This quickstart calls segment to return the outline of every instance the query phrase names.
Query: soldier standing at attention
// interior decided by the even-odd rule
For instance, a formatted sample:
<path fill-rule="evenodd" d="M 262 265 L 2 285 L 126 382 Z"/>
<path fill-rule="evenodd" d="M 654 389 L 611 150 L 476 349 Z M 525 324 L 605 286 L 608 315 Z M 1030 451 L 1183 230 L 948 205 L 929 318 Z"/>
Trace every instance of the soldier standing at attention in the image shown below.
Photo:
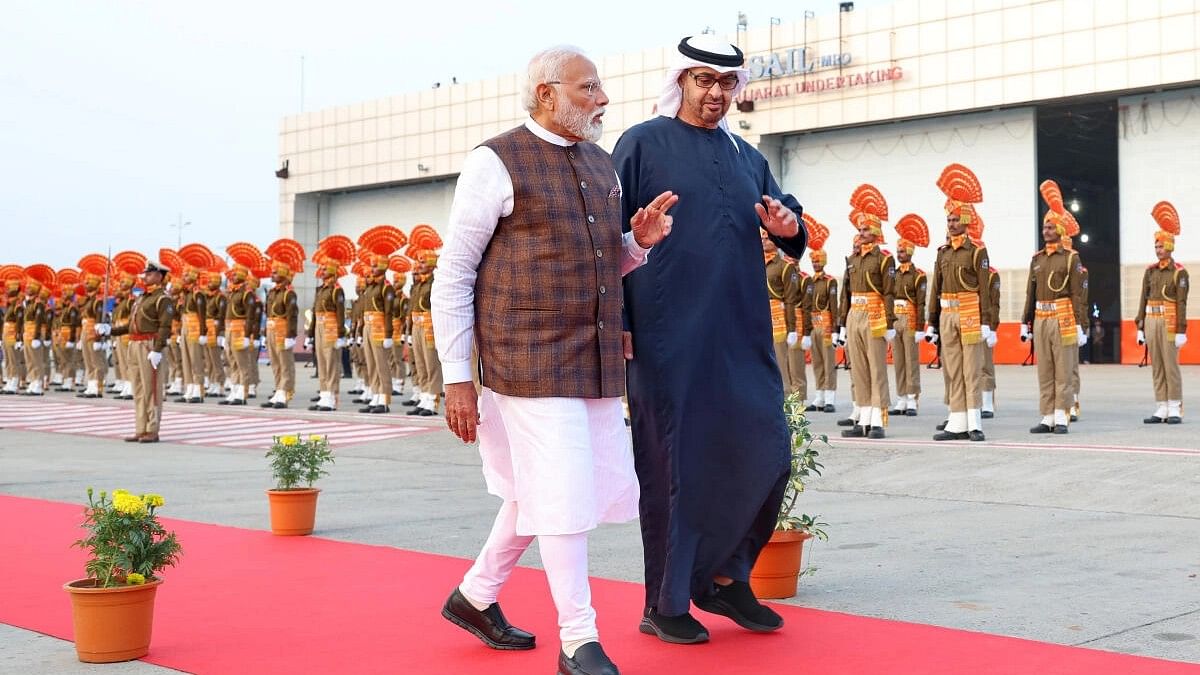
<path fill-rule="evenodd" d="M 54 273 L 52 269 L 45 265 L 38 264 L 27 267 L 25 271 L 27 276 L 25 287 L 26 297 L 24 303 L 22 328 L 23 338 L 23 351 L 25 359 L 28 385 L 25 395 L 40 396 L 44 395 L 44 381 L 47 375 L 46 366 L 47 362 L 46 353 L 51 346 L 42 342 L 47 333 L 50 320 L 49 309 L 43 297 L 43 292 L 46 287 L 53 283 Z"/>
<path fill-rule="evenodd" d="M 358 244 L 367 261 L 364 272 L 369 275 L 365 286 L 359 298 L 361 314 L 362 351 L 367 373 L 366 381 L 371 392 L 360 412 L 377 414 L 389 412 L 393 388 L 391 358 L 395 337 L 393 319 L 396 295 L 392 285 L 387 281 L 386 274 L 390 266 L 390 256 L 408 242 L 407 238 L 399 229 L 389 225 L 379 225 L 369 229 L 360 236 Z"/>
<path fill-rule="evenodd" d="M 315 411 L 332 411 L 336 409 L 342 371 L 341 350 L 346 345 L 345 306 L 344 292 L 338 284 L 338 279 L 345 274 L 344 265 L 350 264 L 355 254 L 355 244 L 344 235 L 332 235 L 321 241 L 312 259 L 319 265 L 322 282 L 315 295 L 311 319 L 307 331 L 308 339 L 317 353 L 319 384 L 319 399 L 309 410 Z"/>
<path fill-rule="evenodd" d="M 164 290 L 167 269 L 154 262 L 148 260 L 143 275 L 145 290 L 132 304 L 129 319 L 125 325 L 120 327 L 100 324 L 97 328 L 106 334 L 130 337 L 126 367 L 134 390 L 136 423 L 135 434 L 125 438 L 125 442 L 158 443 L 163 389 L 158 379 L 158 369 L 171 332 L 171 326 L 175 313 L 174 303 Z"/>
<path fill-rule="evenodd" d="M 896 253 L 898 262 L 895 286 L 896 340 L 892 350 L 897 392 L 897 404 L 888 413 L 894 415 L 917 416 L 918 400 L 921 393 L 919 343 L 924 339 L 925 311 L 927 292 L 927 274 L 912 263 L 912 257 L 915 247 L 927 247 L 929 243 L 929 232 L 925 220 L 914 214 L 907 214 L 897 222 L 896 229 L 899 236 Z"/>
<path fill-rule="evenodd" d="M 1082 282 L 1082 265 L 1077 254 L 1062 246 L 1062 238 L 1078 232 L 1078 224 L 1064 206 L 1060 189 L 1054 181 L 1048 180 L 1041 184 L 1040 191 L 1049 209 L 1043 219 L 1042 235 L 1046 245 L 1032 257 L 1021 329 L 1021 341 L 1034 340 L 1039 386 L 1039 409 L 1043 419 L 1029 431 L 1035 434 L 1048 433 L 1067 434 L 1069 422 L 1068 410 L 1072 404 L 1071 365 L 1085 336 L 1082 326 L 1086 325 L 1086 308 L 1076 305 Z"/>
<path fill-rule="evenodd" d="M 214 267 L 207 273 L 204 306 L 205 335 L 200 338 L 200 344 L 206 348 L 206 358 L 208 387 L 205 393 L 210 396 L 221 396 L 224 384 L 229 378 L 224 360 L 224 319 L 227 308 L 227 296 L 221 289 L 223 274 L 219 268 Z"/>
<path fill-rule="evenodd" d="M 1187 299 L 1189 283 L 1187 270 L 1171 257 L 1175 247 L 1175 238 L 1182 231 L 1179 215 L 1170 202 L 1163 201 L 1155 205 L 1151 213 L 1161 230 L 1155 233 L 1155 253 L 1158 261 L 1148 267 L 1144 275 L 1137 319 L 1139 344 L 1148 344 L 1156 406 L 1155 414 L 1143 420 L 1148 424 L 1178 424 L 1182 422 L 1182 385 L 1178 351 L 1187 343 Z"/>
<path fill-rule="evenodd" d="M 983 419 L 990 419 L 994 417 L 995 370 L 994 359 L 994 347 L 998 339 L 996 330 L 993 330 L 986 344 L 982 377 L 981 381 L 982 399 L 982 410 L 981 415 Z M 1001 282 L 999 272 L 993 266 L 989 271 L 989 280 L 991 303 L 991 315 L 999 325 L 1000 319 L 1000 304 Z"/>
<path fill-rule="evenodd" d="M 21 295 L 25 281 L 25 272 L 21 267 L 13 265 L 4 267 L 6 293 L 3 332 L 4 363 L 6 379 L 2 394 L 13 395 L 18 393 L 20 385 L 26 375 L 22 360 L 24 307 L 21 299 Z"/>
<path fill-rule="evenodd" d="M 270 399 L 260 406 L 266 408 L 285 409 L 295 394 L 295 361 L 294 350 L 298 329 L 298 297 L 291 284 L 295 274 L 302 273 L 306 254 L 301 244 L 293 239 L 283 238 L 267 247 L 266 252 L 272 262 L 272 277 L 273 285 L 266 298 L 265 305 L 268 356 L 271 364 L 275 391 Z"/>
<path fill-rule="evenodd" d="M 809 236 L 810 259 L 814 272 L 805 288 L 803 303 L 804 330 L 811 343 L 810 348 L 817 395 L 805 410 L 831 413 L 836 411 L 836 348 L 832 342 L 836 331 L 835 317 L 839 316 L 837 303 L 838 299 L 837 279 L 823 272 L 828 257 L 823 247 L 829 235 L 829 229 L 805 212 L 802 216 Z"/>
<path fill-rule="evenodd" d="M 111 262 L 104 256 L 97 254 L 88 254 L 77 263 L 84 275 L 84 286 L 85 296 L 80 305 L 81 320 L 79 333 L 84 361 L 86 389 L 76 397 L 87 398 L 99 398 L 103 396 L 108 364 L 104 350 L 104 338 L 95 332 L 95 325 L 103 322 L 105 298 L 101 288 L 111 271 Z"/>
<path fill-rule="evenodd" d="M 786 262 L 777 246 L 768 236 L 766 231 L 759 229 L 766 266 L 766 282 L 770 305 L 774 351 L 777 366 L 780 373 L 785 396 L 791 395 L 799 390 L 795 386 L 798 379 L 790 370 L 789 349 L 798 342 L 796 319 L 796 308 L 801 299 L 799 295 L 800 281 L 798 270 Z"/>
<path fill-rule="evenodd" d="M 410 255 L 417 263 L 410 303 L 412 309 L 411 318 L 412 346 L 417 373 L 416 382 L 420 389 L 417 406 L 408 415 L 432 416 L 437 414 L 443 383 L 442 369 L 436 347 L 431 319 L 431 295 L 438 258 L 438 250 L 442 245 L 442 241 L 433 228 L 427 225 L 417 225 L 410 235 Z"/>
<path fill-rule="evenodd" d="M 787 351 L 789 382 L 785 383 L 785 391 L 798 393 L 803 404 L 808 401 L 808 382 L 806 368 L 806 353 L 811 347 L 810 329 L 812 325 L 806 312 L 804 300 L 811 282 L 810 276 L 799 268 L 798 260 L 779 251 L 792 273 L 785 274 L 788 284 L 785 294 L 794 298 L 793 310 L 799 339 L 797 343 L 790 345 Z"/>

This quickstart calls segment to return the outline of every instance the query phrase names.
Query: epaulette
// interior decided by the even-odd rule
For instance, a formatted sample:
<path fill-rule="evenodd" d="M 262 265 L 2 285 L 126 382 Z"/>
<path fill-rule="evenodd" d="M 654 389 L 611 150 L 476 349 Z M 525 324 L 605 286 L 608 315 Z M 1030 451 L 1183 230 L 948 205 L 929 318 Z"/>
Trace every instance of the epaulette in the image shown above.
<path fill-rule="evenodd" d="M 989 272 L 992 274 L 997 274 L 998 270 L 994 267 L 989 266 Z"/>
<path fill-rule="evenodd" d="M 1039 249 L 1030 257 L 1035 258 L 1044 253 L 1044 249 Z"/>
<path fill-rule="evenodd" d="M 892 257 L 892 253 L 886 249 L 885 249 L 881 247 L 879 250 L 884 256 Z"/>
<path fill-rule="evenodd" d="M 1175 269 L 1178 270 L 1183 270 L 1184 266 L 1180 263 L 1176 262 L 1175 265 Z"/>
<path fill-rule="evenodd" d="M 946 243 L 940 246 L 939 246 L 937 250 L 940 251 L 950 248 L 950 243 Z"/>
<path fill-rule="evenodd" d="M 1158 267 L 1158 263 L 1153 263 L 1147 266 L 1147 270 L 1152 270 Z"/>

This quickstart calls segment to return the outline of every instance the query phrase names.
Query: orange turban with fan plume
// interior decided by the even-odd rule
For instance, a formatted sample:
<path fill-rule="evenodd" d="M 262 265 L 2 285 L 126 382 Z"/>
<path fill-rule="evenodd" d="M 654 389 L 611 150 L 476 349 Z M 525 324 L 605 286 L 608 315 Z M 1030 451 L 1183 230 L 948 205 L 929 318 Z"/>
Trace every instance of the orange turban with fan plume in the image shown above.
<path fill-rule="evenodd" d="M 983 201 L 983 194 L 979 180 L 973 172 L 962 164 L 952 163 L 944 168 L 936 183 L 938 187 L 947 197 L 944 208 L 948 216 L 957 215 L 961 224 L 968 226 L 968 235 L 973 231 L 982 236 L 982 229 L 973 228 L 977 215 L 974 205 Z"/>
<path fill-rule="evenodd" d="M 899 239 L 897 244 L 898 248 L 906 250 L 910 256 L 917 247 L 927 247 L 929 243 L 929 231 L 926 222 L 918 215 L 910 213 L 902 216 L 895 226 Z"/>
<path fill-rule="evenodd" d="M 1161 201 L 1152 208 L 1152 216 L 1160 228 L 1155 234 L 1155 242 L 1162 242 L 1165 250 L 1172 253 L 1175 248 L 1175 237 L 1181 233 L 1181 224 L 1178 212 L 1170 202 Z"/>
<path fill-rule="evenodd" d="M 849 200 L 853 210 L 850 217 L 857 228 L 868 227 L 875 236 L 877 243 L 884 243 L 882 227 L 882 222 L 888 220 L 888 205 L 880 191 L 872 185 L 863 184 L 856 189 Z"/>

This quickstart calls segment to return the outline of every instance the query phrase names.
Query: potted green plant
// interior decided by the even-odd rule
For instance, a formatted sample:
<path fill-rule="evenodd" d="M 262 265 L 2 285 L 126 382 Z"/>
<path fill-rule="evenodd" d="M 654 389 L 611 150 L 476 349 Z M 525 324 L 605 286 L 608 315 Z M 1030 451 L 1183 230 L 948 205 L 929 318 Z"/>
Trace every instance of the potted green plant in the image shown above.
<path fill-rule="evenodd" d="M 271 530 L 274 535 L 310 535 L 314 528 L 317 499 L 320 489 L 312 487 L 317 479 L 329 473 L 322 467 L 335 460 L 327 436 L 313 435 L 303 438 L 298 435 L 275 436 L 272 445 L 266 454 L 270 460 L 276 487 L 266 491 L 269 499 Z"/>
<path fill-rule="evenodd" d="M 827 445 L 827 435 L 813 436 L 799 394 L 793 393 L 784 400 L 784 411 L 791 438 L 791 454 L 790 473 L 772 537 L 760 553 L 751 572 L 750 585 L 758 598 L 785 598 L 795 596 L 798 580 L 801 575 L 802 554 L 804 542 L 814 537 L 826 541 L 827 535 L 824 529 L 829 524 L 819 521 L 819 517 L 793 513 L 799 496 L 804 491 L 806 479 L 813 475 L 821 475 L 822 464 L 818 461 L 819 453 L 813 446 L 816 441 Z"/>
<path fill-rule="evenodd" d="M 162 582 L 159 574 L 166 568 L 176 564 L 181 554 L 181 547 L 173 532 L 166 530 L 158 520 L 156 510 L 164 504 L 163 498 L 157 494 L 135 495 L 123 489 L 100 493 L 98 500 L 90 486 L 87 490 L 88 501 L 82 526 L 88 535 L 73 544 L 87 552 L 86 577 L 63 585 L 71 598 L 76 651 L 80 661 L 91 663 L 108 663 L 136 659 L 148 654 L 152 628 L 154 604 L 157 588 Z"/>

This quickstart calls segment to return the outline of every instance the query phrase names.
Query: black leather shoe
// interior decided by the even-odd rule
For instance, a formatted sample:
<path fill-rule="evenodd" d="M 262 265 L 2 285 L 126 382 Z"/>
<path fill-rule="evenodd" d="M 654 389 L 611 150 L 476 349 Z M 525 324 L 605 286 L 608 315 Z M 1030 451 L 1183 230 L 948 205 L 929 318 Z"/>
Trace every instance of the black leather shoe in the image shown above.
<path fill-rule="evenodd" d="M 265 402 L 260 404 L 260 407 L 265 408 L 273 408 L 275 404 L 273 404 L 275 403 L 269 400 Z"/>
<path fill-rule="evenodd" d="M 1079 418 L 1078 417 L 1077 415 L 1073 414 L 1071 414 L 1069 420 L 1070 418 L 1070 422 L 1077 422 Z"/>
<path fill-rule="evenodd" d="M 402 392 L 394 389 L 391 391 L 392 396 L 397 397 L 402 396 Z"/>
<path fill-rule="evenodd" d="M 217 405 L 230 405 L 232 400 L 228 399 L 223 399 L 217 403 L 219 404 Z"/>
<path fill-rule="evenodd" d="M 918 414 L 917 410 L 915 409 L 910 409 L 912 408 L 904 410 L 904 415 L 907 416 L 917 416 Z"/>
<path fill-rule="evenodd" d="M 411 416 L 421 415 L 424 409 L 415 407 L 408 411 L 407 411 L 406 415 Z"/>
<path fill-rule="evenodd" d="M 695 606 L 704 611 L 725 616 L 744 628 L 757 632 L 768 632 L 777 630 L 783 626 L 783 618 L 770 608 L 760 603 L 754 595 L 748 583 L 741 581 L 735 581 L 725 586 L 716 585 L 714 592 L 705 597 L 693 599 Z"/>
<path fill-rule="evenodd" d="M 363 393 L 364 390 L 360 389 L 353 389 L 346 392 L 349 394 L 354 395 Z"/>
<path fill-rule="evenodd" d="M 620 675 L 617 667 L 605 653 L 598 642 L 591 642 L 583 645 L 577 649 L 574 658 L 567 657 L 565 653 L 560 651 L 558 666 L 558 675 Z"/>
<path fill-rule="evenodd" d="M 888 411 L 889 415 L 898 416 L 902 416 L 906 415 L 906 409 L 893 408 Z"/>
<path fill-rule="evenodd" d="M 865 436 L 870 439 L 876 439 L 876 440 L 885 438 L 885 433 L 882 427 L 871 427 Z"/>
<path fill-rule="evenodd" d="M 1182 420 L 1180 416 L 1169 416 L 1166 420 L 1166 424 L 1181 424 Z"/>
<path fill-rule="evenodd" d="M 981 411 L 981 419 L 991 419 L 995 417 L 994 412 L 990 411 Z"/>
<path fill-rule="evenodd" d="M 653 635 L 666 642 L 676 644 L 694 644 L 706 642 L 710 639 L 706 628 L 689 613 L 677 616 L 665 616 L 658 614 L 655 608 L 647 608 L 639 626 L 639 631 L 646 634 Z"/>
<path fill-rule="evenodd" d="M 406 407 L 412 407 L 418 405 L 419 401 L 418 399 L 411 399 L 407 401 L 404 401 L 402 405 Z"/>
<path fill-rule="evenodd" d="M 1067 425 L 1056 424 L 1053 428 L 1053 433 L 1061 435 L 1069 433 Z"/>
<path fill-rule="evenodd" d="M 823 412 L 828 413 L 832 413 L 836 412 L 836 407 L 832 404 L 826 404 L 823 409 Z"/>
<path fill-rule="evenodd" d="M 238 406 L 245 406 L 247 402 L 243 399 L 236 399 L 229 402 L 229 405 Z"/>
<path fill-rule="evenodd" d="M 1144 424 L 1156 424 L 1165 423 L 1167 420 L 1164 418 L 1156 416 L 1151 416 L 1143 419 Z"/>
<path fill-rule="evenodd" d="M 866 436 L 864 428 L 860 425 L 854 425 L 854 426 L 841 432 L 841 436 L 845 438 L 862 438 Z"/>
<path fill-rule="evenodd" d="M 320 396 L 319 395 L 310 398 L 310 402 L 314 403 L 319 401 L 320 400 Z"/>
<path fill-rule="evenodd" d="M 968 432 L 969 440 L 976 442 L 980 442 L 985 440 L 985 436 L 981 430 L 972 430 Z"/>
<path fill-rule="evenodd" d="M 417 408 L 416 411 L 419 416 L 435 416 L 438 414 L 436 411 L 422 408 Z"/>
<path fill-rule="evenodd" d="M 476 636 L 489 647 L 500 650 L 529 650 L 535 648 L 535 636 L 508 623 L 496 602 L 482 611 L 476 610 L 456 587 L 442 608 L 442 616 L 451 622 Z"/>
<path fill-rule="evenodd" d="M 857 426 L 857 422 L 850 418 L 845 418 L 839 420 L 836 422 L 837 426 L 850 427 Z"/>
<path fill-rule="evenodd" d="M 373 412 L 374 406 L 368 405 L 364 407 L 359 409 L 359 413 L 369 413 Z"/>
<path fill-rule="evenodd" d="M 806 406 L 805 410 L 806 412 L 817 411 L 818 407 L 814 404 L 810 404 Z"/>
<path fill-rule="evenodd" d="M 933 440 L 936 441 L 961 440 L 968 440 L 968 432 L 951 432 L 943 430 L 933 435 Z"/>
<path fill-rule="evenodd" d="M 1048 425 L 1042 423 L 1030 428 L 1030 433 L 1035 434 L 1041 434 L 1052 433 L 1053 429 Z"/>
<path fill-rule="evenodd" d="M 390 413 L 390 408 L 385 405 L 378 405 L 370 407 L 368 412 L 374 414 Z"/>
<path fill-rule="evenodd" d="M 948 423 L 948 420 L 943 420 L 942 422 L 935 426 L 936 430 L 940 431 L 944 431 Z"/>
<path fill-rule="evenodd" d="M 273 408 L 276 409 L 285 409 L 288 407 L 286 403 L 281 402 L 277 402 L 273 404 Z"/>

